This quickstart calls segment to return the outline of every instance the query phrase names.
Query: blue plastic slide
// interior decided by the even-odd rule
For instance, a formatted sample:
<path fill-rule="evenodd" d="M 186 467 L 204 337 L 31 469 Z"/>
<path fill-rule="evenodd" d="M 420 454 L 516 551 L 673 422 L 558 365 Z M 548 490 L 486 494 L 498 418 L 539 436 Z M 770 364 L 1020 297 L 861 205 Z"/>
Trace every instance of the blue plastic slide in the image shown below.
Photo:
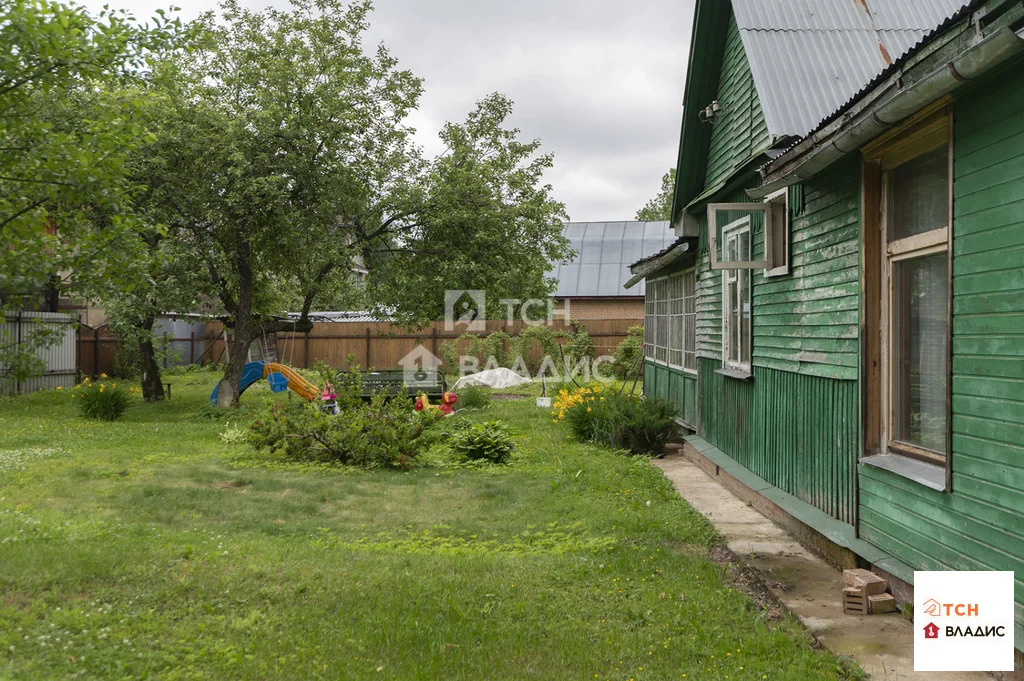
<path fill-rule="evenodd" d="M 239 388 L 239 395 L 254 383 L 262 379 L 264 372 L 264 360 L 247 363 L 244 367 L 241 377 Z M 219 381 L 211 393 L 210 400 L 210 404 L 216 406 L 217 400 L 219 385 Z"/>

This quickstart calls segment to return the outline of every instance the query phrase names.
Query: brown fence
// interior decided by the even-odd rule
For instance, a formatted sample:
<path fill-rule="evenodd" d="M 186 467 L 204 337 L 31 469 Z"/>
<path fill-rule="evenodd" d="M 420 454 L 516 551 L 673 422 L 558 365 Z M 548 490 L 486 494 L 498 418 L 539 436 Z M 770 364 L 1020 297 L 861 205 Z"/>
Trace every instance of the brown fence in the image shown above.
<path fill-rule="evenodd" d="M 462 330 L 445 331 L 445 322 L 438 321 L 419 331 L 412 331 L 388 323 L 347 322 L 315 323 L 309 333 L 279 333 L 276 337 L 278 360 L 299 367 L 312 367 L 319 359 L 335 367 L 347 367 L 349 356 L 361 367 L 382 369 L 399 368 L 398 361 L 421 344 L 440 358 L 442 343 L 459 338 Z M 94 328 L 82 325 L 78 334 L 78 371 L 84 375 L 114 374 L 116 356 L 122 344 L 106 325 Z M 181 363 L 218 363 L 226 360 L 223 325 L 217 323 L 206 323 L 204 335 L 169 339 L 178 345 Z M 595 356 L 613 355 L 620 342 L 626 338 L 628 328 L 637 324 L 637 320 L 627 319 L 589 320 L 581 322 L 593 340 Z M 523 327 L 522 322 L 488 321 L 480 337 L 500 329 L 514 337 Z M 554 331 L 565 330 L 568 326 L 562 322 L 554 322 L 550 328 Z M 465 351 L 469 340 L 460 342 L 460 352 Z"/>
<path fill-rule="evenodd" d="M 77 348 L 77 365 L 80 375 L 96 377 L 101 374 L 115 375 L 116 357 L 121 348 L 121 340 L 112 333 L 108 325 L 93 327 L 81 324 L 78 329 Z M 177 364 L 204 364 L 215 360 L 216 356 L 211 351 L 212 341 L 193 333 L 186 337 L 165 337 L 165 341 L 175 345 L 178 355 L 172 361 Z M 169 361 L 165 354 L 164 367 L 168 366 Z"/>
<path fill-rule="evenodd" d="M 438 321 L 421 330 L 411 332 L 407 329 L 383 322 L 345 322 L 315 323 L 309 333 L 278 333 L 277 338 L 278 360 L 299 367 L 310 367 L 321 360 L 334 367 L 347 367 L 350 354 L 355 363 L 364 368 L 388 369 L 399 367 L 399 361 L 420 344 L 440 358 L 442 343 L 459 338 L 463 330 L 445 331 L 445 322 Z M 614 320 L 588 320 L 582 323 L 592 339 L 596 356 L 613 354 L 621 341 L 626 338 L 628 328 L 637 324 L 636 320 L 618 319 Z M 206 327 L 205 343 L 210 361 L 223 361 L 223 328 L 218 324 L 209 323 Z M 475 334 L 481 336 L 500 329 L 514 337 L 523 327 L 522 322 L 487 321 L 485 330 Z M 556 321 L 550 328 L 554 331 L 565 330 L 568 325 Z M 470 340 L 460 342 L 460 351 L 464 351 Z"/>

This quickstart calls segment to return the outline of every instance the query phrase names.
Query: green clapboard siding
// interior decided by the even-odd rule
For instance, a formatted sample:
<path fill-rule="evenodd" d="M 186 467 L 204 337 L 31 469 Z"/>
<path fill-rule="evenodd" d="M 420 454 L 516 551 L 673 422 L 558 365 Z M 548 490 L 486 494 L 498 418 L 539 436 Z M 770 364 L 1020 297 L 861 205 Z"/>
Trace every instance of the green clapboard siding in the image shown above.
<path fill-rule="evenodd" d="M 735 18 L 730 17 L 723 60 L 715 99 L 720 103 L 721 111 L 714 123 L 705 170 L 705 189 L 714 186 L 724 180 L 739 166 L 757 153 L 761 152 L 768 143 L 769 136 L 749 65 Z M 687 105 L 704 107 L 712 102 L 692 102 Z"/>
<path fill-rule="evenodd" d="M 800 185 L 791 202 L 791 274 L 766 278 L 761 270 L 753 271 L 752 363 L 757 366 L 829 378 L 857 381 L 859 346 L 859 252 L 860 170 L 857 156 L 851 155 L 823 174 Z M 696 214 L 700 231 L 701 251 L 698 266 L 697 315 L 696 327 L 698 356 L 721 360 L 722 306 L 721 271 L 710 271 L 706 210 Z M 714 198 L 716 202 L 749 202 L 743 188 Z M 763 228 L 753 233 L 754 257 L 761 257 L 765 249 Z"/>
<path fill-rule="evenodd" d="M 720 366 L 716 361 L 700 360 L 701 402 L 701 435 L 736 461 L 768 482 L 846 523 L 853 524 L 856 518 L 857 404 L 859 394 L 857 381 L 839 380 L 755 366 L 753 381 L 739 381 L 714 372 Z"/>
<path fill-rule="evenodd" d="M 954 105 L 953 346 L 952 493 L 938 493 L 884 471 L 861 467 L 861 535 L 917 569 L 1016 570 L 1016 647 L 1024 648 L 1024 69 L 1019 61 L 1015 67 L 963 94 Z"/>
<path fill-rule="evenodd" d="M 858 159 L 852 154 L 822 174 L 803 183 L 801 201 L 791 195 L 791 275 L 765 278 L 760 270 L 755 272 L 753 280 L 753 330 L 752 361 L 754 365 L 816 376 L 853 380 L 858 378 L 859 334 L 859 250 L 860 172 Z M 763 233 L 757 235 L 755 254 L 763 253 Z"/>
<path fill-rule="evenodd" d="M 645 360 L 643 380 L 643 393 L 648 396 L 655 396 L 665 399 L 675 405 L 679 417 L 687 424 L 692 426 L 696 424 L 696 378 L 694 374 Z"/>

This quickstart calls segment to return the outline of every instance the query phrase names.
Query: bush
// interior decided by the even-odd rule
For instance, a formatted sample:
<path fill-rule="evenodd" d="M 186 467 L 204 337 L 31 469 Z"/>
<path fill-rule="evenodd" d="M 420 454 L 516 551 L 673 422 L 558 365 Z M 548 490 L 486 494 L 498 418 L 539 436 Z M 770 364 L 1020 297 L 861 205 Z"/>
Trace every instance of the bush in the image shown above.
<path fill-rule="evenodd" d="M 390 400 L 383 394 L 376 394 L 369 403 L 339 399 L 340 414 L 336 415 L 327 414 L 316 401 L 289 408 L 276 403 L 258 413 L 250 427 L 248 440 L 258 450 L 280 451 L 292 458 L 308 460 L 334 462 L 370 468 L 385 467 L 409 468 L 415 458 L 429 446 L 431 439 L 422 436 L 443 418 L 436 410 L 414 413 L 408 400 Z"/>
<path fill-rule="evenodd" d="M 93 382 L 88 377 L 72 390 L 72 398 L 76 401 L 83 417 L 107 421 L 115 421 L 121 418 L 131 402 L 131 395 L 139 389 L 132 387 L 126 388 L 115 383 L 104 380 Z M 105 375 L 101 374 L 102 379 L 106 379 Z"/>
<path fill-rule="evenodd" d="M 489 421 L 483 424 L 475 424 L 454 434 L 451 445 L 452 449 L 463 458 L 474 460 L 485 460 L 494 463 L 505 463 L 514 449 L 514 444 L 508 432 L 506 424 L 500 421 Z"/>
<path fill-rule="evenodd" d="M 636 454 L 661 454 L 665 444 L 676 434 L 675 409 L 672 404 L 659 398 L 649 398 L 643 399 L 629 395 L 620 395 L 600 387 L 586 387 L 573 391 L 562 390 L 556 399 L 554 407 L 555 420 L 565 419 L 577 439 L 628 450 Z"/>
<path fill-rule="evenodd" d="M 477 386 L 471 385 L 458 389 L 456 406 L 460 409 L 481 409 L 490 406 L 493 392 L 491 388 L 484 386 Z"/>
<path fill-rule="evenodd" d="M 644 326 L 632 326 L 627 331 L 627 336 L 617 347 L 611 367 L 612 374 L 621 380 L 634 379 L 640 375 L 642 367 L 640 357 L 643 351 L 644 341 Z"/>

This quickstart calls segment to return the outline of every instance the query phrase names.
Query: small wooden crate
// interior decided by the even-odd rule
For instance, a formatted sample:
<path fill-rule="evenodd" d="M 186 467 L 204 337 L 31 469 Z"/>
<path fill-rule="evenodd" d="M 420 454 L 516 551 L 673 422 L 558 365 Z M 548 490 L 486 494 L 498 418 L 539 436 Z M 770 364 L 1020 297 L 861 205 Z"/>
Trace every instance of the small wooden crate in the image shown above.
<path fill-rule="evenodd" d="M 843 610 L 845 614 L 858 615 L 865 615 L 869 614 L 869 608 L 868 595 L 863 587 L 853 586 L 849 586 L 843 589 Z"/>

